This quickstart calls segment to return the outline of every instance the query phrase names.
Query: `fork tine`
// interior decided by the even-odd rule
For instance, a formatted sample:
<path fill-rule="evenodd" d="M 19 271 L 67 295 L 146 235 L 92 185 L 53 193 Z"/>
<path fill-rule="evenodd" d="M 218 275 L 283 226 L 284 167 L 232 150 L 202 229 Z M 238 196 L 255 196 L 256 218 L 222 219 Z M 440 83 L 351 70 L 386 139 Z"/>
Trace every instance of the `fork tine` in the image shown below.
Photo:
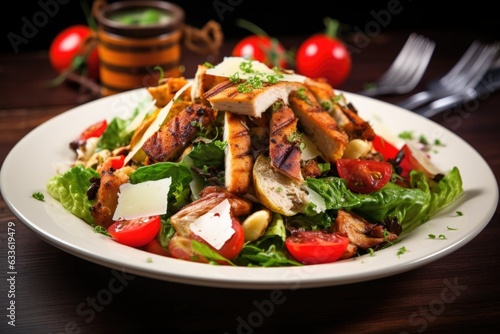
<path fill-rule="evenodd" d="M 387 71 L 380 77 L 378 81 L 379 83 L 390 82 L 392 83 L 392 77 L 400 74 L 401 70 L 405 68 L 405 64 L 407 64 L 409 59 L 414 55 L 415 50 L 417 50 L 423 38 L 423 37 L 413 32 L 408 38 L 403 47 L 400 51 L 395 59 Z"/>
<path fill-rule="evenodd" d="M 400 79 L 397 83 L 398 85 L 397 89 L 402 92 L 411 90 L 417 85 L 421 78 L 424 72 L 427 67 L 433 52 L 435 48 L 435 43 L 427 39 L 421 40 L 420 46 L 415 55 L 408 60 L 407 64 L 405 64 L 406 69 L 401 72 Z"/>
<path fill-rule="evenodd" d="M 469 47 L 466 51 L 449 72 L 448 72 L 439 80 L 444 83 L 449 81 L 453 79 L 456 75 L 462 71 L 465 66 L 477 57 L 478 51 L 480 50 L 481 44 L 478 40 L 475 40 Z"/>
<path fill-rule="evenodd" d="M 416 33 L 411 33 L 407 40 L 387 71 L 376 81 L 376 87 L 371 89 L 364 90 L 358 93 L 369 96 L 374 96 L 391 93 L 403 93 L 413 88 L 421 78 L 433 52 L 435 44 L 427 38 Z"/>

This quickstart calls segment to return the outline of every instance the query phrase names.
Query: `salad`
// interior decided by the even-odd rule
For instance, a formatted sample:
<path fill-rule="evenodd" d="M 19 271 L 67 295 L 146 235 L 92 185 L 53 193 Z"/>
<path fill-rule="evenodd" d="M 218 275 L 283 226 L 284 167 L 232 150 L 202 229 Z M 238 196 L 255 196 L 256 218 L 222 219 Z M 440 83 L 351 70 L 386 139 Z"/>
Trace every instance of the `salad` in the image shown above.
<path fill-rule="evenodd" d="M 110 241 L 177 259 L 219 265 L 273 267 L 329 263 L 374 252 L 393 245 L 463 194 L 461 174 L 456 166 L 445 172 L 438 171 L 425 153 L 426 143 L 409 140 L 399 148 L 374 131 L 369 122 L 361 118 L 354 106 L 324 80 L 309 78 L 239 57 L 227 57 L 218 65 L 200 64 L 193 80 L 182 78 L 163 78 L 156 86 L 147 88 L 148 94 L 126 118 L 104 119 L 83 129 L 68 146 L 75 152 L 75 161 L 64 170 L 57 172 L 46 184 L 47 193 L 62 204 L 64 208 L 99 232 L 109 236 Z"/>

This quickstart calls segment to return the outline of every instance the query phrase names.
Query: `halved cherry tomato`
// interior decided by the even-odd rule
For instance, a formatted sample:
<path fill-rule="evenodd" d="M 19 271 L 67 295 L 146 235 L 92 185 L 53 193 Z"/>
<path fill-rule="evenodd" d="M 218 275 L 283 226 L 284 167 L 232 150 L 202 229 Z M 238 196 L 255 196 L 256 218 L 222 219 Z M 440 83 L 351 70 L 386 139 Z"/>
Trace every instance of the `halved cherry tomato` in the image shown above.
<path fill-rule="evenodd" d="M 232 227 L 235 232 L 230 239 L 226 241 L 224 245 L 220 249 L 216 249 L 209 244 L 209 243 L 199 236 L 191 232 L 191 237 L 196 240 L 204 243 L 208 245 L 218 253 L 222 256 L 229 260 L 233 260 L 238 256 L 240 252 L 243 247 L 245 240 L 244 232 L 243 228 L 238 220 L 232 217 Z"/>
<path fill-rule="evenodd" d="M 150 253 L 151 253 L 163 256 L 171 257 L 172 255 L 165 249 L 164 249 L 158 241 L 157 238 L 153 238 L 151 241 L 141 248 L 142 249 Z"/>
<path fill-rule="evenodd" d="M 336 161 L 337 169 L 339 176 L 347 181 L 347 187 L 354 192 L 367 194 L 379 190 L 388 183 L 392 175 L 392 166 L 390 163 L 371 160 L 357 159 L 340 159 Z"/>
<path fill-rule="evenodd" d="M 349 243 L 349 239 L 336 233 L 329 233 L 322 231 L 299 231 L 291 233 L 293 234 L 285 240 L 285 244 L 288 251 L 296 260 L 304 264 L 314 264 L 329 263 L 337 261 L 345 252 Z"/>
<path fill-rule="evenodd" d="M 208 262 L 205 258 L 195 253 L 191 246 L 191 241 L 194 240 L 206 244 L 216 252 L 228 260 L 234 260 L 239 254 L 245 242 L 244 235 L 244 231 L 238 219 L 232 218 L 232 227 L 235 232 L 225 243 L 220 249 L 216 249 L 201 237 L 192 232 L 189 237 L 174 236 L 169 243 L 168 248 L 172 256 L 180 259 L 198 262 Z M 218 261 L 222 264 L 228 264 L 224 261 Z"/>
<path fill-rule="evenodd" d="M 397 148 L 391 143 L 381 136 L 380 135 L 376 135 L 372 142 L 373 147 L 377 152 L 381 154 L 385 161 L 387 161 L 395 158 L 399 151 L 399 149 Z"/>
<path fill-rule="evenodd" d="M 433 178 L 439 171 L 430 161 L 424 152 L 415 147 L 412 143 L 407 143 L 400 149 L 404 152 L 404 156 L 399 165 L 401 168 L 400 175 L 404 177 L 408 176 L 409 172 L 412 170 L 417 170 L 422 172 L 428 176 L 428 177 Z"/>
<path fill-rule="evenodd" d="M 122 168 L 124 165 L 125 156 L 123 155 L 120 155 L 116 156 L 108 158 L 110 161 L 110 167 L 116 170 Z"/>
<path fill-rule="evenodd" d="M 161 225 L 160 216 L 156 215 L 155 216 L 145 217 L 129 220 L 122 220 L 116 221 L 108 227 L 107 231 L 115 241 L 133 247 L 140 247 L 144 246 L 153 240 L 160 230 Z"/>
<path fill-rule="evenodd" d="M 88 127 L 81 133 L 79 137 L 79 141 L 85 141 L 93 137 L 100 137 L 106 129 L 108 124 L 106 119 L 97 122 L 93 124 Z"/>
<path fill-rule="evenodd" d="M 175 234 L 170 240 L 168 244 L 168 250 L 172 257 L 183 260 L 195 262 L 208 263 L 207 259 L 194 251 L 192 247 L 192 238 L 181 236 Z"/>

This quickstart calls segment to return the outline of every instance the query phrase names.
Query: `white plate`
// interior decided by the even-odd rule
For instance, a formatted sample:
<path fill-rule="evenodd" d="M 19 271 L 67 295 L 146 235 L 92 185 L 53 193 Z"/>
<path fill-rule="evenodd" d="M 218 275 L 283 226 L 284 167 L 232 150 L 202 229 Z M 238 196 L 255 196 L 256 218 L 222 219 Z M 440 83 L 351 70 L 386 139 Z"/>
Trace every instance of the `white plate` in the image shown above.
<path fill-rule="evenodd" d="M 44 123 L 24 137 L 11 151 L 6 158 L 1 171 L 1 190 L 7 204 L 16 216 L 42 239 L 67 252 L 92 262 L 129 273 L 167 281 L 215 287 L 263 289 L 274 288 L 302 288 L 339 285 L 370 280 L 396 274 L 417 268 L 443 257 L 463 246 L 481 232 L 490 220 L 498 204 L 498 187 L 492 171 L 480 155 L 468 144 L 451 132 L 427 119 L 395 106 L 373 99 L 345 92 L 346 98 L 353 103 L 363 118 L 370 121 L 376 130 L 381 132 L 389 129 L 392 134 L 410 130 L 431 140 L 438 139 L 444 144 L 431 158 L 441 170 L 446 171 L 457 165 L 460 170 L 464 185 L 464 194 L 458 201 L 442 211 L 395 246 L 376 252 L 374 256 L 363 256 L 330 264 L 296 267 L 274 268 L 258 268 L 215 266 L 184 261 L 155 255 L 119 244 L 99 234 L 94 233 L 91 227 L 65 211 L 59 203 L 51 198 L 45 191 L 45 185 L 54 172 L 55 163 L 69 161 L 74 157 L 68 147 L 69 142 L 88 125 L 103 118 L 110 119 L 115 116 L 126 117 L 147 92 L 144 88 L 97 100 L 70 110 Z M 45 202 L 31 198 L 34 192 L 45 193 Z M 427 238 L 430 233 L 437 235 L 443 234 L 447 237 L 443 240 Z M 403 246 L 408 250 L 398 257 L 398 249 Z M 463 211 L 463 216 L 457 215 L 456 211 Z"/>

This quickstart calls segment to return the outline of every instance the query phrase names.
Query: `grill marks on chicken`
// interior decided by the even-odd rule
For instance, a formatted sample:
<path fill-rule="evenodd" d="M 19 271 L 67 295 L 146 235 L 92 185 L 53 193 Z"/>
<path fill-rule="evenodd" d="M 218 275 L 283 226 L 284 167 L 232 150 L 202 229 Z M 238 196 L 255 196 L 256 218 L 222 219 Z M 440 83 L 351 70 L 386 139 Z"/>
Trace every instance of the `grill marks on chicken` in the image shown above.
<path fill-rule="evenodd" d="M 194 104 L 187 107 L 174 117 L 170 121 L 164 125 L 145 142 L 142 148 L 151 162 L 162 162 L 174 160 L 179 157 L 184 150 L 196 136 L 202 127 L 207 127 L 215 121 L 216 113 L 212 108 L 201 104 Z"/>
<path fill-rule="evenodd" d="M 254 161 L 251 150 L 252 146 L 250 130 L 247 124 L 247 117 L 243 115 L 237 115 L 230 112 L 225 112 L 224 129 L 224 139 L 227 143 L 225 151 L 225 185 L 228 191 L 237 194 L 245 194 L 251 188 L 252 172 Z"/>
<path fill-rule="evenodd" d="M 301 124 L 304 128 L 305 132 L 316 144 L 323 156 L 328 162 L 332 163 L 341 158 L 348 144 L 348 136 L 338 125 L 334 118 L 326 111 L 322 108 L 310 90 L 304 88 L 290 93 L 289 99 L 290 105 Z"/>
<path fill-rule="evenodd" d="M 127 183 L 129 179 L 129 175 L 120 169 L 119 171 L 111 167 L 111 160 L 107 160 L 103 164 L 100 171 L 100 181 L 99 186 L 94 204 L 91 206 L 90 211 L 96 225 L 108 228 L 113 222 L 113 216 L 118 204 L 118 199 L 119 187 L 123 184 Z"/>
<path fill-rule="evenodd" d="M 283 100 L 287 105 L 290 92 L 300 89 L 304 85 L 294 82 L 286 82 L 282 81 L 274 84 L 264 83 L 262 88 L 255 88 L 248 92 L 240 92 L 238 88 L 239 83 L 232 82 L 228 80 L 217 85 L 204 94 L 204 98 L 210 102 L 211 106 L 215 109 L 229 111 L 233 113 L 246 115 L 254 117 L 259 117 L 273 104 L 279 100 Z"/>
<path fill-rule="evenodd" d="M 303 179 L 301 172 L 301 151 L 299 146 L 297 145 L 299 140 L 297 130 L 297 125 L 298 121 L 292 109 L 280 102 L 281 107 L 278 110 L 272 111 L 270 126 L 270 135 L 269 152 L 272 167 L 297 181 L 302 181 Z"/>

